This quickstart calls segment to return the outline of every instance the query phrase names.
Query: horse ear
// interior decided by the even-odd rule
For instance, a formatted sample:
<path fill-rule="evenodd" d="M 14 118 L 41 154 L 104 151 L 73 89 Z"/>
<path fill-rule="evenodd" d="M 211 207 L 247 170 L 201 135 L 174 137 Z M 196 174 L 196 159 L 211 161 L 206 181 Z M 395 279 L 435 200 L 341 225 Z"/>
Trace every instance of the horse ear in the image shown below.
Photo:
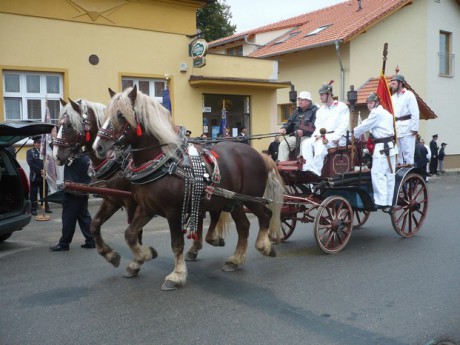
<path fill-rule="evenodd" d="M 81 113 L 81 109 L 80 105 L 73 101 L 69 98 L 69 100 L 73 109 L 78 113 L 80 114 Z"/>
<path fill-rule="evenodd" d="M 67 103 L 61 98 L 60 97 L 60 102 L 63 107 L 67 105 Z"/>
<path fill-rule="evenodd" d="M 116 94 L 117 93 L 110 88 L 108 88 L 109 93 L 111 98 L 113 98 Z"/>
<path fill-rule="evenodd" d="M 134 85 L 134 86 L 132 90 L 128 95 L 129 98 L 134 106 L 135 102 L 135 101 L 137 97 L 137 85 Z"/>

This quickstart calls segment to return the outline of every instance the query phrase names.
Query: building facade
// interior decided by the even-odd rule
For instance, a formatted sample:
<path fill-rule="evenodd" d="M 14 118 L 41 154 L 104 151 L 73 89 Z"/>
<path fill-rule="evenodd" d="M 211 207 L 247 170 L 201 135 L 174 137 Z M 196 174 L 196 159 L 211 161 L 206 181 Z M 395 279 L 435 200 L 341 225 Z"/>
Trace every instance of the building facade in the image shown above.
<path fill-rule="evenodd" d="M 2 45 L 0 56 L 0 69 L 2 77 L 0 105 L 1 113 L 0 120 L 19 119 L 45 120 L 46 104 L 54 121 L 59 113 L 59 98 L 84 99 L 107 104 L 110 99 L 108 88 L 119 91 L 129 86 L 137 85 L 141 91 L 163 102 L 169 93 L 174 123 L 188 127 L 197 138 L 203 132 L 214 136 L 221 122 L 224 106 L 228 124 L 232 133 L 237 131 L 243 125 L 249 128 L 251 133 L 266 133 L 276 126 L 277 89 L 289 87 L 291 83 L 279 81 L 277 60 L 257 60 L 245 57 L 236 57 L 217 55 L 207 55 L 205 67 L 196 67 L 190 52 L 190 45 L 195 42 L 196 26 L 196 9 L 205 5 L 207 1 L 177 0 L 109 0 L 101 2 L 78 0 L 16 0 L 10 1 L 0 0 L 0 34 Z M 254 142 L 252 146 L 261 151 L 268 146 L 269 139 Z"/>
<path fill-rule="evenodd" d="M 420 120 L 420 134 L 428 142 L 433 134 L 439 134 L 439 141 L 448 143 L 445 164 L 448 168 L 460 168 L 460 145 L 456 127 L 451 125 L 457 122 L 457 110 L 452 104 L 460 87 L 460 80 L 456 73 L 456 57 L 460 52 L 459 38 L 460 34 L 460 3 L 456 0 L 367 0 L 359 1 L 351 0 L 336 5 L 224 38 L 210 43 L 210 51 L 219 54 L 239 53 L 243 55 L 260 59 L 275 59 L 279 61 L 279 79 L 290 80 L 298 91 L 309 90 L 314 97 L 314 101 L 319 102 L 317 91 L 323 82 L 333 81 L 334 94 L 341 100 L 346 100 L 348 91 L 351 85 L 357 90 L 366 85 L 370 79 L 378 77 L 382 68 L 382 55 L 384 43 L 389 44 L 385 75 L 392 76 L 397 68 L 436 116 Z M 278 91 L 278 126 L 284 121 L 291 107 L 288 88 Z M 364 104 L 358 104 L 363 111 L 362 117 L 367 116 Z"/>

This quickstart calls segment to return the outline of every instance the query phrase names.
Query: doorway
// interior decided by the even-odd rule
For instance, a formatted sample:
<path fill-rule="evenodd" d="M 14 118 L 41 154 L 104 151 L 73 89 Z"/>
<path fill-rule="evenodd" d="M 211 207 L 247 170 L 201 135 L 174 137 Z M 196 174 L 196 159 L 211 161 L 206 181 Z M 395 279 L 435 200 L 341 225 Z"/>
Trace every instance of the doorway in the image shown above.
<path fill-rule="evenodd" d="M 203 131 L 209 138 L 224 137 L 223 128 L 223 124 L 225 123 L 230 137 L 235 137 L 239 135 L 240 131 L 243 126 L 248 129 L 247 133 L 250 134 L 250 97 L 243 95 L 204 94 L 203 95 L 203 105 L 202 109 L 203 127 Z"/>

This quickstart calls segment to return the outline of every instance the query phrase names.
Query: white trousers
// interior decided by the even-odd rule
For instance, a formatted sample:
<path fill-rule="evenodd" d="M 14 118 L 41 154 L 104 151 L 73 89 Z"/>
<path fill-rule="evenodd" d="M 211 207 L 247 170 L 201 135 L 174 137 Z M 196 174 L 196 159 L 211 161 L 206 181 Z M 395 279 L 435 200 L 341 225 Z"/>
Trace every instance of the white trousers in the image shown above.
<path fill-rule="evenodd" d="M 303 167 L 302 171 L 311 171 L 320 176 L 323 167 L 324 161 L 329 149 L 337 146 L 337 144 L 332 143 L 332 140 L 326 135 L 327 140 L 328 138 L 328 144 L 324 145 L 321 139 L 317 140 L 313 137 L 306 140 L 301 144 L 301 151 L 306 161 Z M 339 146 L 343 146 L 346 142 L 346 138 L 341 138 L 339 142 Z"/>
<path fill-rule="evenodd" d="M 399 153 L 398 156 L 398 164 L 409 164 L 413 165 L 414 163 L 414 154 L 415 150 L 416 136 L 414 135 L 408 135 L 410 136 L 398 137 L 398 140 L 397 138 L 398 144 Z"/>
<path fill-rule="evenodd" d="M 373 160 L 372 164 L 371 175 L 372 180 L 374 201 L 376 205 L 387 206 L 392 206 L 395 183 L 395 170 L 396 156 L 389 156 L 392 167 L 393 174 L 391 173 L 387 158 L 386 156 L 380 156 L 373 156 Z"/>
<path fill-rule="evenodd" d="M 285 161 L 289 160 L 289 149 L 291 150 L 295 149 L 296 145 L 296 136 L 285 136 L 287 137 L 280 139 L 280 144 L 278 150 L 278 160 L 281 161 Z M 302 144 L 306 141 L 307 137 L 302 137 L 301 142 L 301 153 L 303 156 L 302 149 Z M 288 148 L 288 144 L 289 142 L 289 146 Z M 285 142 L 287 141 L 288 143 Z"/>

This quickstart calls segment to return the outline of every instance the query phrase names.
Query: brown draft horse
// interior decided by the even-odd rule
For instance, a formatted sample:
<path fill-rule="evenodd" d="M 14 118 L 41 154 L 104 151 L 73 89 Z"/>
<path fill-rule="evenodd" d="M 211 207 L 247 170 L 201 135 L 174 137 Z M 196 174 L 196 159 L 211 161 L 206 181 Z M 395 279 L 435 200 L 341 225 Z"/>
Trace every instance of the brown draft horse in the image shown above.
<path fill-rule="evenodd" d="M 259 220 L 259 231 L 256 241 L 256 247 L 264 256 L 277 256 L 269 238 L 269 233 L 274 238 L 279 238 L 280 230 L 280 210 L 284 195 L 284 187 L 276 168 L 269 170 L 269 165 L 262 155 L 248 145 L 230 142 L 225 142 L 212 146 L 213 154 L 217 159 L 221 180 L 217 187 L 248 197 L 238 200 L 213 194 L 209 200 L 203 196 L 199 208 L 199 228 L 202 224 L 203 215 L 208 210 L 211 220 L 206 241 L 214 245 L 220 245 L 215 236 L 215 229 L 222 211 L 229 211 L 235 223 L 238 234 L 237 246 L 233 255 L 227 259 L 223 269 L 229 271 L 235 270 L 245 259 L 250 224 L 244 209 L 246 206 Z M 178 162 L 183 162 L 182 140 L 177 136 L 170 114 L 159 102 L 138 91 L 135 86 L 113 96 L 107 108 L 107 119 L 98 135 L 93 147 L 99 157 L 105 157 L 114 143 L 105 139 L 107 135 L 122 139 L 132 147 L 130 169 L 138 171 L 154 165 L 165 157 Z M 167 218 L 170 229 L 171 245 L 175 260 L 174 270 L 166 277 L 162 286 L 162 290 L 172 290 L 185 285 L 187 273 L 184 256 L 184 236 L 181 220 L 185 189 L 185 180 L 172 172 L 152 181 L 134 185 L 133 191 L 137 206 L 133 220 L 125 231 L 125 238 L 134 256 L 133 260 L 128 266 L 128 273 L 136 275 L 144 262 L 152 258 L 152 249 L 138 244 L 137 233 L 155 214 Z M 272 200 L 268 207 L 257 199 L 264 196 Z"/>
<path fill-rule="evenodd" d="M 102 181 L 98 186 L 119 190 L 130 191 L 132 186 L 122 173 L 120 162 L 114 157 L 99 159 L 93 151 L 92 147 L 105 114 L 106 106 L 101 104 L 84 100 L 73 101 L 69 99 L 69 105 L 61 99 L 61 109 L 58 123 L 59 129 L 56 137 L 53 141 L 53 157 L 58 165 L 65 165 L 76 155 L 89 154 L 96 176 Z M 137 205 L 132 197 L 121 197 L 102 194 L 103 200 L 98 211 L 92 220 L 90 229 L 95 241 L 98 253 L 114 266 L 118 268 L 120 261 L 120 255 L 104 242 L 101 232 L 101 226 L 120 208 L 125 207 L 128 218 L 128 224 L 132 219 Z M 142 229 L 139 233 L 139 240 L 141 240 L 142 234 Z M 152 251 L 152 257 L 156 257 L 156 253 Z M 117 156 L 121 153 L 117 152 L 113 155 Z"/>

